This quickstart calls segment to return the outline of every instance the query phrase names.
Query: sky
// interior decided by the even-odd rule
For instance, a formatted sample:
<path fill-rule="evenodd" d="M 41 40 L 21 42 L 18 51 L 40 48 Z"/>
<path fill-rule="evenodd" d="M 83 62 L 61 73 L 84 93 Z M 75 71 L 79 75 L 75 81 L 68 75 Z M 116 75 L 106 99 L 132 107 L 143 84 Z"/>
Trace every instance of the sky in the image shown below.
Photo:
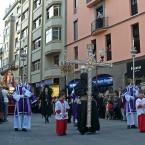
<path fill-rule="evenodd" d="M 9 7 L 9 4 L 11 4 L 16 0 L 0 0 L 0 42 L 1 44 L 3 39 L 2 38 L 4 26 L 4 24 L 3 20 L 2 20 L 5 14 L 5 9 Z"/>

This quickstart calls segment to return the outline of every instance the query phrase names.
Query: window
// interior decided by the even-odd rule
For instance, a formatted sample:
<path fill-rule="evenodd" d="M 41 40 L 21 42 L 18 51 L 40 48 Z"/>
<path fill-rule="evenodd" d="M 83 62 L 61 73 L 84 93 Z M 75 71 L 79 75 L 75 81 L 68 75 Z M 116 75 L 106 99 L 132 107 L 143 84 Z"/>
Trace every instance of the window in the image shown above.
<path fill-rule="evenodd" d="M 28 28 L 24 28 L 26 29 L 22 30 L 22 34 L 21 38 L 23 38 L 27 37 L 28 33 Z"/>
<path fill-rule="evenodd" d="M 17 14 L 21 14 L 21 9 L 18 5 L 17 10 Z"/>
<path fill-rule="evenodd" d="M 33 41 L 33 50 L 37 49 L 37 48 L 41 47 L 41 37 Z"/>
<path fill-rule="evenodd" d="M 74 41 L 78 39 L 78 20 L 77 20 L 75 21 L 74 22 Z"/>
<path fill-rule="evenodd" d="M 17 54 L 15 54 L 15 63 L 17 66 L 19 59 L 19 55 Z"/>
<path fill-rule="evenodd" d="M 61 27 L 53 27 L 49 29 L 46 31 L 46 43 L 47 43 L 54 40 L 54 41 L 57 40 L 61 40 Z"/>
<path fill-rule="evenodd" d="M 20 23 L 16 22 L 16 31 L 17 31 L 21 30 L 19 28 L 19 24 Z"/>
<path fill-rule="evenodd" d="M 74 47 L 74 59 L 77 60 L 78 60 L 78 46 Z M 75 64 L 75 69 L 77 69 L 78 68 L 78 64 Z"/>
<path fill-rule="evenodd" d="M 94 57 L 96 60 L 96 39 L 92 40 L 91 42 L 93 45 L 93 51 Z"/>
<path fill-rule="evenodd" d="M 22 22 L 23 20 L 28 18 L 28 8 L 26 11 L 22 13 Z"/>
<path fill-rule="evenodd" d="M 20 43 L 17 37 L 15 40 L 15 48 L 19 48 L 20 47 Z"/>
<path fill-rule="evenodd" d="M 59 55 L 55 55 L 53 58 L 54 62 L 54 65 L 59 65 Z"/>
<path fill-rule="evenodd" d="M 32 71 L 40 70 L 40 60 L 38 60 L 33 62 L 32 63 Z"/>
<path fill-rule="evenodd" d="M 38 18 L 33 21 L 33 29 L 34 29 L 38 28 L 41 24 L 41 16 L 38 17 Z"/>
<path fill-rule="evenodd" d="M 134 15 L 138 13 L 138 9 L 137 0 L 130 0 L 131 2 L 131 15 Z"/>
<path fill-rule="evenodd" d="M 16 23 L 16 30 L 17 32 L 20 31 L 20 27 L 21 23 L 20 24 L 20 19 L 18 19 L 18 21 Z"/>
<path fill-rule="evenodd" d="M 49 19 L 56 16 L 61 16 L 61 5 L 60 4 L 56 4 L 54 5 L 53 5 L 47 9 L 47 19 Z"/>
<path fill-rule="evenodd" d="M 41 0 L 34 0 L 34 8 L 32 9 L 34 9 L 38 8 L 41 4 Z"/>
<path fill-rule="evenodd" d="M 108 61 L 112 60 L 112 56 L 111 43 L 111 34 L 107 34 L 106 37 L 106 53 L 107 61 Z"/>
<path fill-rule="evenodd" d="M 139 24 L 137 23 L 133 25 L 132 26 L 132 35 L 134 36 L 132 36 L 134 40 L 134 44 L 133 44 L 138 54 L 139 52 L 140 54 L 140 42 L 139 29 Z"/>

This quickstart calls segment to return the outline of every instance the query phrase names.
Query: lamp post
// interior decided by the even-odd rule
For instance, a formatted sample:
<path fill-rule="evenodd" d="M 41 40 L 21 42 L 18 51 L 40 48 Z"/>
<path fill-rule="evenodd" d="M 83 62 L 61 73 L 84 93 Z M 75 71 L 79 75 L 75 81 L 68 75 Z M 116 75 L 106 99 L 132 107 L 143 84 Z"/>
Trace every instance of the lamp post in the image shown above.
<path fill-rule="evenodd" d="M 136 52 L 137 52 L 134 46 L 134 42 L 133 45 L 133 47 L 131 49 L 132 61 L 132 65 L 133 77 L 132 75 L 133 82 L 132 80 L 134 86 L 135 84 L 135 60 Z"/>
<path fill-rule="evenodd" d="M 25 65 L 24 63 L 26 59 L 27 55 L 25 51 L 25 50 L 22 49 L 20 52 L 20 58 L 23 63 L 22 74 L 22 80 L 23 84 L 25 79 L 24 78 L 25 72 L 24 74 L 25 70 L 24 64 Z"/>

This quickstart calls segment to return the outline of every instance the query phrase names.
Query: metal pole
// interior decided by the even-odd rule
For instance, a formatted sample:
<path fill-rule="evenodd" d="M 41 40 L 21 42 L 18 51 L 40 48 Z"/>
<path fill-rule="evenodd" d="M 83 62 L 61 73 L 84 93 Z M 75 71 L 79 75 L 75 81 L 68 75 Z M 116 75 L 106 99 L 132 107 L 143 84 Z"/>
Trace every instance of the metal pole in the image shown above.
<path fill-rule="evenodd" d="M 133 63 L 133 85 L 135 85 L 135 55 L 133 53 L 132 57 Z"/>
<path fill-rule="evenodd" d="M 23 71 L 22 80 L 24 84 L 24 70 L 25 72 L 24 61 L 25 61 L 23 57 L 23 61 L 22 59 L 23 63 Z"/>

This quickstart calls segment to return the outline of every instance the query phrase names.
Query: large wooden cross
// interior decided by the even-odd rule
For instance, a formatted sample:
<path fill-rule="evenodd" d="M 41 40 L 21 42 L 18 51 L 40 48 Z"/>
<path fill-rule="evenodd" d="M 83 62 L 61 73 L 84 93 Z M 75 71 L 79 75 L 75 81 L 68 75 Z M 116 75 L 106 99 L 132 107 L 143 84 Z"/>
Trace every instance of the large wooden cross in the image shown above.
<path fill-rule="evenodd" d="M 68 63 L 81 65 L 85 65 L 87 67 L 88 75 L 88 91 L 87 96 L 88 94 L 87 105 L 87 127 L 90 128 L 91 126 L 91 111 L 92 95 L 92 72 L 93 68 L 98 67 L 112 67 L 112 64 L 108 63 L 98 62 L 96 61 L 94 56 L 96 56 L 93 53 L 93 44 L 88 44 L 87 46 L 88 52 L 88 56 L 87 60 L 71 60 L 65 61 Z"/>

